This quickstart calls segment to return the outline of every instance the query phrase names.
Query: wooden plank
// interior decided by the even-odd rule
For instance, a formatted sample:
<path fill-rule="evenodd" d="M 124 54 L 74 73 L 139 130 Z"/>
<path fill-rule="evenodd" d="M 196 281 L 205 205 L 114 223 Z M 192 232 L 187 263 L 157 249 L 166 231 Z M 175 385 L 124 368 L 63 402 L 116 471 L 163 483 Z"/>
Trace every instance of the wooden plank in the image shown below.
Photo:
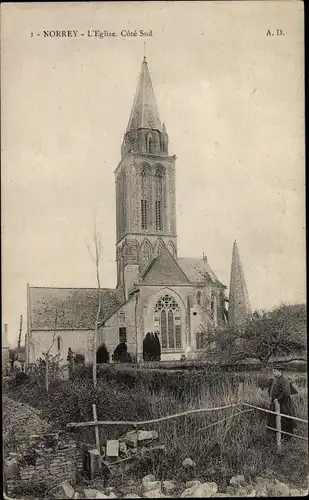
<path fill-rule="evenodd" d="M 281 424 L 280 405 L 279 403 L 276 399 L 275 401 L 276 420 L 276 427 L 277 431 L 276 435 L 277 445 L 278 451 L 281 451 Z"/>
<path fill-rule="evenodd" d="M 98 425 L 95 425 L 97 422 L 97 415 L 96 404 L 93 404 L 93 415 L 95 428 L 95 438 L 96 446 L 97 450 L 101 453 L 100 446 L 99 434 L 99 430 Z"/>
<path fill-rule="evenodd" d="M 135 427 L 142 425 L 152 424 L 173 419 L 184 416 L 192 414 L 210 411 L 214 411 L 226 409 L 236 407 L 245 406 L 259 410 L 263 412 L 282 416 L 288 418 L 308 424 L 308 421 L 297 417 L 283 414 L 253 405 L 252 404 L 244 403 L 239 402 L 239 403 L 213 408 L 207 408 L 190 410 L 180 413 L 145 421 L 101 421 L 79 422 L 75 423 L 75 422 L 68 423 L 66 426 L 70 428 L 75 427 L 86 427 L 104 425 L 127 425 Z"/>
<path fill-rule="evenodd" d="M 129 425 L 134 426 L 151 424 L 181 417 L 192 414 L 199 413 L 207 411 L 215 411 L 235 407 L 240 405 L 236 404 L 233 404 L 231 405 L 226 405 L 221 407 L 213 408 L 209 408 L 189 410 L 184 412 L 155 419 L 144 421 L 101 421 L 93 422 L 95 421 L 85 422 L 76 422 L 78 423 L 72 422 L 67 424 L 66 427 L 84 427 L 100 425 Z"/>
<path fill-rule="evenodd" d="M 308 438 L 301 436 L 300 436 L 296 434 L 292 434 L 281 430 L 280 432 L 281 434 L 285 434 L 290 436 L 294 438 L 302 439 L 303 440 L 308 441 Z M 266 428 L 274 431 L 277 432 L 277 429 L 274 428 L 269 426 L 266 426 Z"/>

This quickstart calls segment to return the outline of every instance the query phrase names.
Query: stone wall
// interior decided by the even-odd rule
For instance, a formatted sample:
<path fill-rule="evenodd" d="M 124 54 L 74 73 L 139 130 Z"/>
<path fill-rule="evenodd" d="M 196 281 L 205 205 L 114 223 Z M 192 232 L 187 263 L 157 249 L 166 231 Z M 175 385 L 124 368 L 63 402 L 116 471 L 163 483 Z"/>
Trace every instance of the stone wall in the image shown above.
<path fill-rule="evenodd" d="M 31 437 L 28 449 L 23 451 L 23 453 L 11 453 L 9 458 L 6 462 L 5 473 L 7 493 L 10 497 L 15 491 L 21 491 L 35 483 L 36 485 L 43 484 L 50 489 L 63 480 L 67 480 L 74 484 L 77 481 L 78 473 L 83 470 L 83 450 L 78 448 L 74 441 L 66 443 L 61 439 L 57 433 L 52 434 L 36 435 Z"/>
<path fill-rule="evenodd" d="M 135 298 L 133 297 L 128 301 L 111 317 L 105 322 L 105 326 L 99 330 L 98 339 L 98 347 L 104 343 L 109 351 L 110 357 L 110 361 L 114 350 L 120 342 L 119 329 L 122 325 L 126 327 L 128 352 L 135 357 L 136 353 L 136 338 L 135 315 Z M 124 313 L 124 321 L 121 319 Z"/>
<path fill-rule="evenodd" d="M 93 330 L 79 329 L 77 330 L 59 330 L 61 355 L 60 362 L 65 364 L 67 361 L 67 357 L 69 346 L 75 354 L 79 353 L 84 355 L 86 362 L 91 362 L 92 356 L 90 349 L 89 339 L 93 337 Z M 31 333 L 31 341 L 29 347 L 29 363 L 35 363 L 38 358 L 42 357 L 42 353 L 48 350 L 52 342 L 54 331 L 34 330 Z M 57 342 L 55 342 L 50 352 L 51 355 L 56 355 L 58 352 L 58 347 Z"/>

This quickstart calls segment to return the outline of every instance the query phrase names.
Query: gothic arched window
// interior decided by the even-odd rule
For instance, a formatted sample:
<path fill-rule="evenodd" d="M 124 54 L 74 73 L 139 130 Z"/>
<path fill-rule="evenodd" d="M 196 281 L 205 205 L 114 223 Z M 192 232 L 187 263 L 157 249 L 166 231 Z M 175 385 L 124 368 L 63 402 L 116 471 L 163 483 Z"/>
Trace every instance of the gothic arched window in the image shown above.
<path fill-rule="evenodd" d="M 176 252 L 174 244 L 171 242 L 169 242 L 168 247 L 169 252 L 174 256 L 172 257 L 176 257 Z"/>
<path fill-rule="evenodd" d="M 144 168 L 141 173 L 141 228 L 143 229 L 147 229 L 148 224 L 147 201 L 147 174 Z"/>
<path fill-rule="evenodd" d="M 196 333 L 196 349 L 201 349 L 205 348 L 206 338 L 206 332 L 202 325 L 201 325 L 197 328 Z"/>
<path fill-rule="evenodd" d="M 196 294 L 196 301 L 198 305 L 201 305 L 202 295 L 202 294 L 199 290 Z"/>
<path fill-rule="evenodd" d="M 154 309 L 154 322 L 161 335 L 161 345 L 163 349 L 181 349 L 181 320 L 179 306 L 175 299 L 168 295 L 166 295 L 159 298 Z"/>
<path fill-rule="evenodd" d="M 62 343 L 61 338 L 59 335 L 57 338 L 57 351 L 60 352 L 61 352 Z"/>
<path fill-rule="evenodd" d="M 163 182 L 163 177 L 162 173 L 160 169 L 157 169 L 155 176 L 155 216 L 156 230 L 162 230 L 162 202 Z"/>
<path fill-rule="evenodd" d="M 214 318 L 215 302 L 215 297 L 213 293 L 211 296 L 211 317 Z"/>
<path fill-rule="evenodd" d="M 164 245 L 162 241 L 163 240 L 158 240 L 156 250 L 156 255 L 159 256 L 161 254 L 164 247 Z"/>
<path fill-rule="evenodd" d="M 145 240 L 142 245 L 141 248 L 141 259 L 144 261 L 149 261 L 151 258 L 151 248 L 150 243 L 146 240 Z"/>
<path fill-rule="evenodd" d="M 146 151 L 149 153 L 153 153 L 155 148 L 155 145 L 152 134 L 151 133 L 147 135 L 146 142 Z"/>
<path fill-rule="evenodd" d="M 163 139 L 163 151 L 167 153 L 168 151 L 168 138 L 167 134 L 164 134 Z"/>

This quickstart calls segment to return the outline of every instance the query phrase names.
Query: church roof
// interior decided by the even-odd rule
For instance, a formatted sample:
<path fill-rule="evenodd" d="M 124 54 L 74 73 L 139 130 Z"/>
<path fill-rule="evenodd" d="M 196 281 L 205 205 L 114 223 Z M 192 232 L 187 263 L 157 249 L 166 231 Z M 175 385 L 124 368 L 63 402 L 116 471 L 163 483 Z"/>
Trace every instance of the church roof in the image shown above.
<path fill-rule="evenodd" d="M 145 128 L 161 130 L 161 124 L 153 88 L 146 58 L 144 57 L 136 91 L 130 116 L 127 128 L 127 132 L 130 130 L 136 130 L 140 128 Z"/>
<path fill-rule="evenodd" d="M 189 280 L 175 259 L 166 247 L 164 246 L 160 254 L 152 260 L 145 270 L 141 277 L 141 283 L 146 284 L 159 284 L 157 285 L 166 284 L 174 285 L 183 284 L 190 284 Z"/>
<path fill-rule="evenodd" d="M 95 288 L 60 288 L 38 287 L 29 287 L 29 291 L 30 317 L 30 326 L 32 330 L 54 330 L 56 317 L 57 321 L 56 327 L 59 329 L 94 329 L 95 325 L 98 303 L 98 290 Z M 121 289 L 107 289 L 101 289 L 102 305 L 102 313 L 99 320 L 102 321 L 113 313 L 124 301 L 123 293 Z"/>
<path fill-rule="evenodd" d="M 192 283 L 196 284 L 200 284 L 204 280 L 204 276 L 209 277 L 210 281 L 224 286 L 218 279 L 210 267 L 206 259 L 200 258 L 178 258 L 177 261 L 179 265 L 190 281 Z"/>
<path fill-rule="evenodd" d="M 230 326 L 236 327 L 243 322 L 251 314 L 251 307 L 243 270 L 238 250 L 236 239 L 233 245 L 231 271 L 229 301 L 228 321 Z"/>

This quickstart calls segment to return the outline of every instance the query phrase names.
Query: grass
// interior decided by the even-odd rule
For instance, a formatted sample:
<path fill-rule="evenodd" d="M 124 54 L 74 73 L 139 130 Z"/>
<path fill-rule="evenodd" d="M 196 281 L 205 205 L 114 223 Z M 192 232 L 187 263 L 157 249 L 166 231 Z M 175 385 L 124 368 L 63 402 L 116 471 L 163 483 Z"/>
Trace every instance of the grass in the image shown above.
<path fill-rule="evenodd" d="M 167 453 L 127 462 L 121 467 L 113 467 L 114 473 L 111 479 L 111 485 L 125 488 L 129 479 L 138 479 L 149 473 L 162 480 L 171 479 L 180 483 L 196 478 L 205 481 L 215 481 L 222 489 L 228 484 L 231 477 L 236 474 L 244 474 L 248 481 L 268 471 L 272 471 L 278 479 L 295 487 L 308 487 L 306 483 L 308 464 L 307 442 L 294 439 L 283 446 L 282 454 L 278 455 L 275 440 L 270 438 L 265 427 L 266 414 L 257 410 L 241 414 L 217 424 L 205 430 L 201 429 L 244 409 L 229 408 L 217 411 L 195 414 L 143 427 L 157 430 L 159 434 L 158 444 L 166 445 Z M 84 379 L 76 381 L 60 381 L 51 385 L 50 393 L 48 397 L 37 384 L 29 381 L 9 389 L 10 396 L 38 407 L 42 410 L 45 417 L 54 423 L 55 427 L 65 429 L 65 423 L 92 420 L 92 403 L 96 401 L 99 420 L 137 420 L 152 419 L 177 413 L 190 409 L 215 407 L 229 405 L 242 401 L 264 408 L 269 408 L 269 399 L 266 388 L 261 383 L 261 374 L 244 374 L 242 390 L 238 392 L 238 378 L 230 374 L 203 375 L 202 383 L 198 384 L 198 378 L 189 375 L 183 383 L 181 394 L 162 386 L 147 383 L 147 377 L 136 377 L 129 387 L 122 381 L 98 379 L 97 392 L 93 388 L 90 380 Z M 307 390 L 303 383 L 297 384 L 297 374 L 293 374 L 293 382 L 299 392 L 293 399 L 297 416 L 307 419 Z M 100 426 L 100 443 L 119 437 L 130 428 L 126 426 Z M 94 428 L 80 428 L 70 431 L 71 436 L 88 443 L 94 443 Z M 196 462 L 196 470 L 188 472 L 182 467 L 182 461 L 188 457 Z M 298 423 L 296 434 L 307 436 L 307 424 Z"/>

